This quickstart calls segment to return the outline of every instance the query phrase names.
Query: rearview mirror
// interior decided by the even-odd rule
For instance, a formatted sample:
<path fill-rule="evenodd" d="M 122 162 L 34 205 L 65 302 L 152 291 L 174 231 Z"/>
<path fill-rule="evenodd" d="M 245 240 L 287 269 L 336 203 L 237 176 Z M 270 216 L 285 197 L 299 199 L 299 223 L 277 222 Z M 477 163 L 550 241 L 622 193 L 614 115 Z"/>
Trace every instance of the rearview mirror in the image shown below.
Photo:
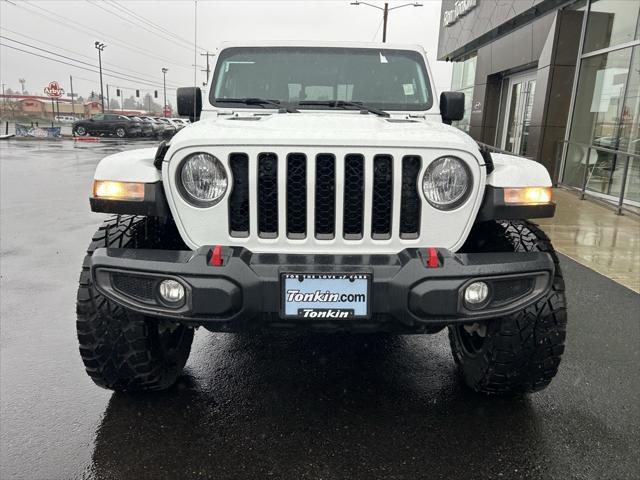
<path fill-rule="evenodd" d="M 443 123 L 451 125 L 452 121 L 460 121 L 464 116 L 464 111 L 465 97 L 464 93 L 458 92 L 442 92 L 440 98 L 440 111 Z"/>
<path fill-rule="evenodd" d="M 177 100 L 178 114 L 181 116 L 188 116 L 192 122 L 196 121 L 199 119 L 202 109 L 202 100 L 201 89 L 198 87 L 183 87 L 177 89 Z"/>

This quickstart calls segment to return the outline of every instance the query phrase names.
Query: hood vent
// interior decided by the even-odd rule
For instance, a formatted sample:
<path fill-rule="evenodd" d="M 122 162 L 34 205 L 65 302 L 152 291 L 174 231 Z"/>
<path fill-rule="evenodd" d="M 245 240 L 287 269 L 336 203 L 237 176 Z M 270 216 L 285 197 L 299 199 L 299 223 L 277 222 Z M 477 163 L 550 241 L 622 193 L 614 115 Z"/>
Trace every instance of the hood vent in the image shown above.
<path fill-rule="evenodd" d="M 259 121 L 263 118 L 260 116 L 244 116 L 240 117 L 232 117 L 227 119 L 227 120 L 232 121 Z"/>
<path fill-rule="evenodd" d="M 387 118 L 386 121 L 390 123 L 419 123 L 415 120 L 409 119 L 393 118 Z"/>

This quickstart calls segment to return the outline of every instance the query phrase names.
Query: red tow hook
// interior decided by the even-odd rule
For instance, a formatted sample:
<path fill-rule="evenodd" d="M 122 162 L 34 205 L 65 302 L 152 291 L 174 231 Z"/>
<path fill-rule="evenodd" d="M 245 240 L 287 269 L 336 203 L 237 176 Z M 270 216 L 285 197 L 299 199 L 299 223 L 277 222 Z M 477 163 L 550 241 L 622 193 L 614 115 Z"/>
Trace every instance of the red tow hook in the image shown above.
<path fill-rule="evenodd" d="M 430 268 L 438 268 L 439 266 L 439 260 L 436 248 L 432 247 L 428 247 L 427 250 L 427 267 Z"/>
<path fill-rule="evenodd" d="M 214 266 L 218 267 L 223 265 L 222 251 L 222 247 L 220 245 L 216 245 L 211 251 L 211 255 L 209 263 L 212 266 Z"/>

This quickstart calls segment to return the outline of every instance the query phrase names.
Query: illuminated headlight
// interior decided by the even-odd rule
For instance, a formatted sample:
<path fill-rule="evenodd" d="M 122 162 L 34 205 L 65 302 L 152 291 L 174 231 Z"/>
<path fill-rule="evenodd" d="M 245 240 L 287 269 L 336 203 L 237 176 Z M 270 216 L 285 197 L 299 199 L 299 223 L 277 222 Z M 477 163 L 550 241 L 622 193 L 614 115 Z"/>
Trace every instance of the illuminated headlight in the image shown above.
<path fill-rule="evenodd" d="M 187 157 L 181 164 L 178 171 L 178 184 L 183 195 L 187 201 L 197 206 L 207 207 L 215 204 L 223 197 L 227 189 L 228 181 L 225 169 L 221 162 L 213 155 L 206 153 L 196 153 Z"/>
<path fill-rule="evenodd" d="M 552 192 L 551 187 L 526 187 L 522 188 L 504 188 L 504 199 L 506 204 L 543 204 L 550 203 L 552 199 Z"/>
<path fill-rule="evenodd" d="M 144 196 L 145 184 L 143 183 L 100 180 L 95 180 L 93 184 L 93 197 L 95 198 L 112 200 L 133 201 L 144 201 Z"/>
<path fill-rule="evenodd" d="M 423 178 L 422 186 L 424 194 L 428 202 L 434 207 L 441 210 L 450 210 L 460 205 L 466 200 L 471 189 L 472 180 L 471 173 L 465 162 L 456 157 L 450 156 L 445 156 L 437 159 L 428 165 Z"/>

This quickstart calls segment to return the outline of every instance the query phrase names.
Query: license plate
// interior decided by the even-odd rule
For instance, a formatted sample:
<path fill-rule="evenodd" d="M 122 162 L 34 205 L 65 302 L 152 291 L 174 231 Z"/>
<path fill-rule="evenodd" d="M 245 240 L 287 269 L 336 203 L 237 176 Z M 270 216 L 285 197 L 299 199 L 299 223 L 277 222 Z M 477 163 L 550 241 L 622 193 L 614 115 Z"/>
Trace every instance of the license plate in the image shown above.
<path fill-rule="evenodd" d="M 370 291 L 371 275 L 366 273 L 356 274 L 345 274 L 286 273 L 281 276 L 282 294 L 282 316 L 286 318 L 298 318 L 311 320 L 332 319 L 349 319 L 368 318 L 370 314 Z"/>

